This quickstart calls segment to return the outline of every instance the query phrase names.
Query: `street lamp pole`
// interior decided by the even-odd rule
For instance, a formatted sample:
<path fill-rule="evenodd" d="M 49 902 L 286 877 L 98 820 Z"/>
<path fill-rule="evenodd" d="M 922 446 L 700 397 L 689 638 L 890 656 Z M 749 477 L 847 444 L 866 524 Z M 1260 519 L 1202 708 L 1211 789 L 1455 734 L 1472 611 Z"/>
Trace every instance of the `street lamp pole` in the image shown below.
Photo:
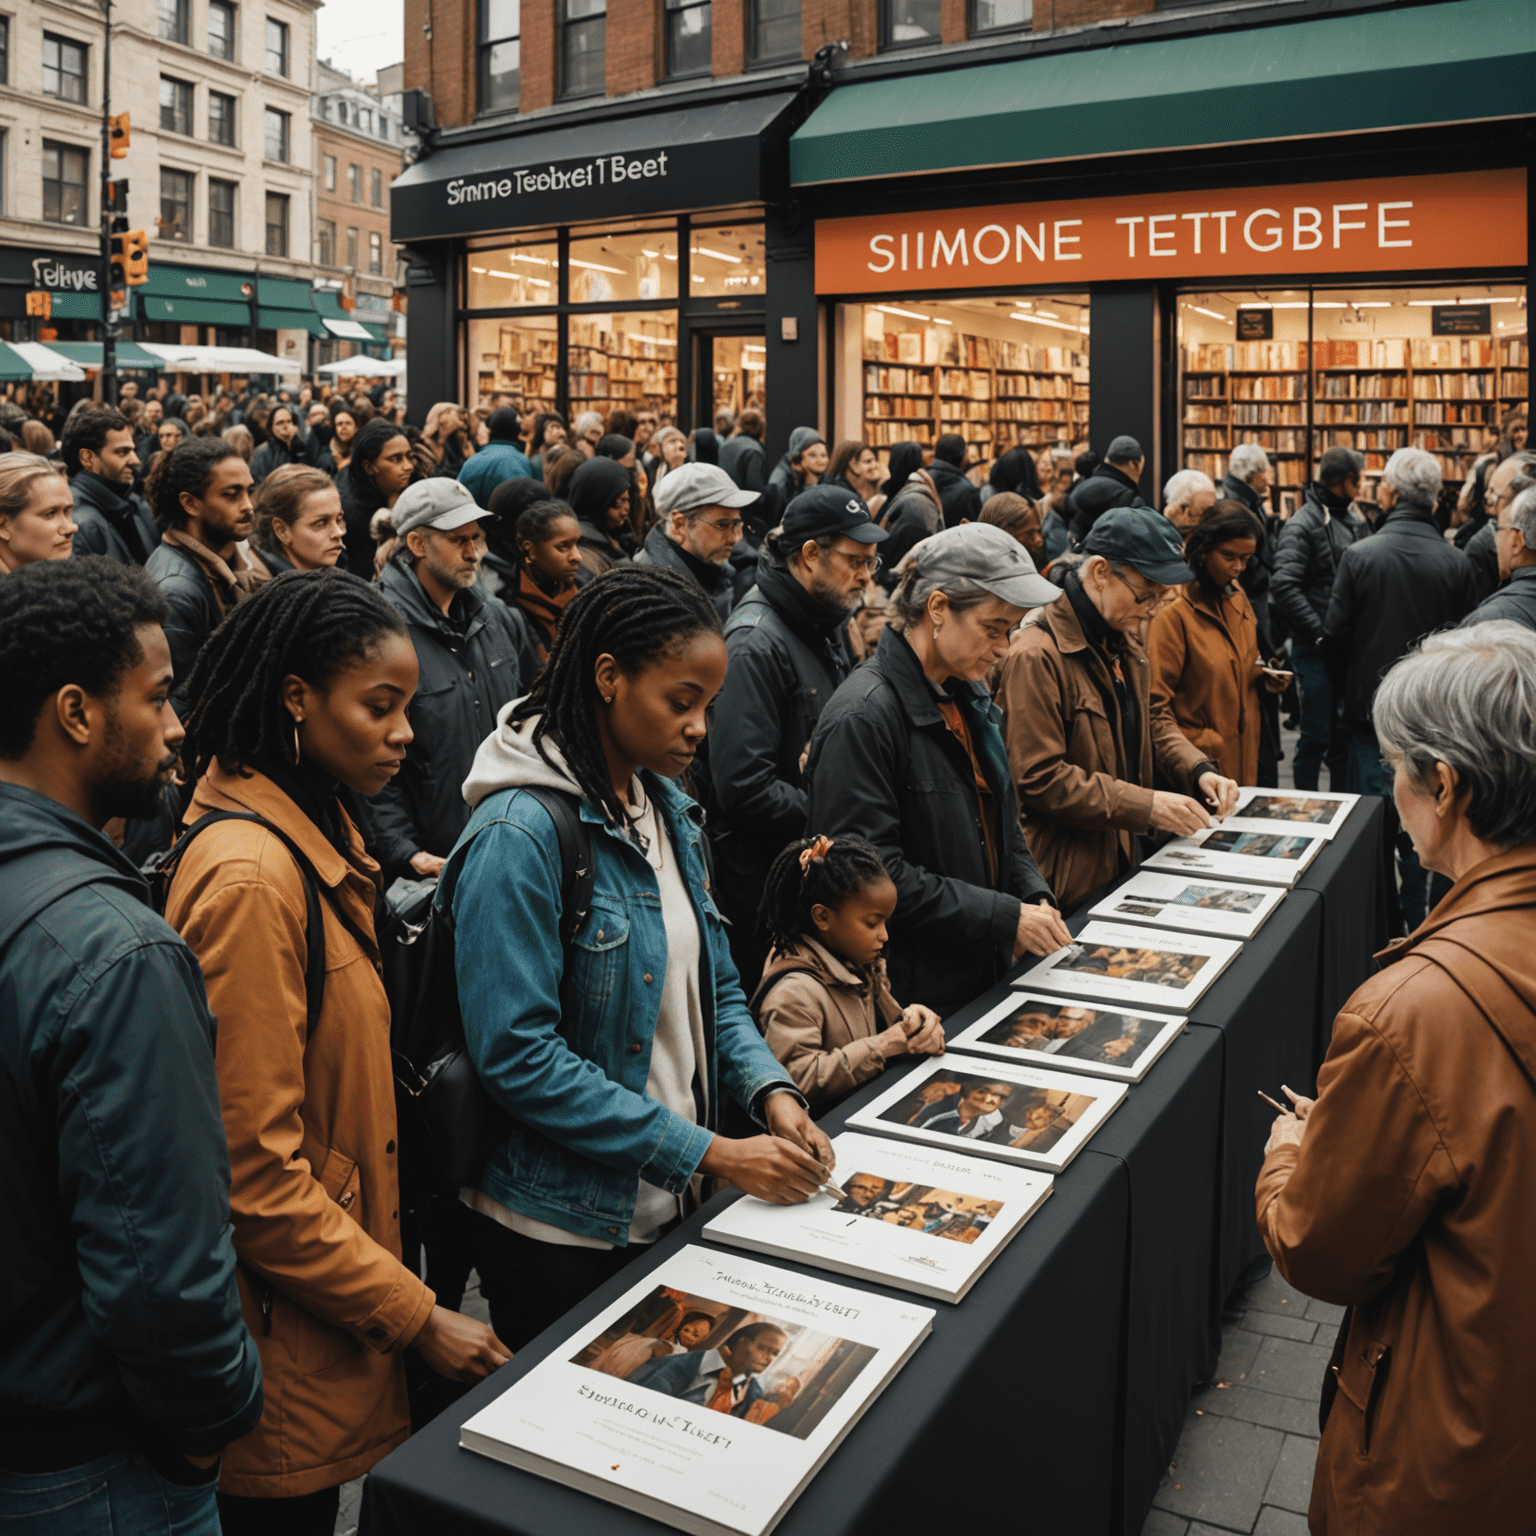
<path fill-rule="evenodd" d="M 100 200 L 100 262 L 102 365 L 100 373 L 100 388 L 103 407 L 114 405 L 116 392 L 116 346 L 115 327 L 112 317 L 112 228 L 113 216 L 110 202 L 111 162 L 110 83 L 111 75 L 112 0 L 99 0 L 104 19 L 103 69 L 102 82 Z"/>

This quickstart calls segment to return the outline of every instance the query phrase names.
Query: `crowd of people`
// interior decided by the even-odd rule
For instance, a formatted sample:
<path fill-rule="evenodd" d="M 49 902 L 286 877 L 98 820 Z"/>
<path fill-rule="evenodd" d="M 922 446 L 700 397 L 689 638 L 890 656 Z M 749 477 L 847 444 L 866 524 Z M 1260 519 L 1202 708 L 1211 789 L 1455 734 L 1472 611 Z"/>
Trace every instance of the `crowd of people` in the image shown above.
<path fill-rule="evenodd" d="M 1377 990 L 1336 1041 L 1318 1096 L 1279 1123 L 1260 1191 L 1260 1221 L 1282 1267 L 1382 1321 L 1381 1254 L 1420 1244 L 1407 1302 L 1432 1310 L 1440 1280 L 1521 1231 L 1436 1199 L 1531 1162 L 1536 1139 L 1491 1129 L 1469 1104 L 1469 1165 L 1413 1083 L 1487 1069 L 1484 1057 L 1378 1060 L 1383 1041 L 1462 1017 L 1531 1065 L 1536 989 L 1507 914 L 1530 906 L 1536 865 L 1536 473 L 1519 424 L 1453 500 L 1430 453 L 1399 449 L 1366 500 L 1361 454 L 1330 447 L 1294 516 L 1274 513 L 1264 449 L 1241 444 L 1223 483 L 1181 470 L 1147 506 L 1140 443 L 1007 450 L 982 474 L 961 437 L 876 450 L 798 426 L 771 464 L 760 410 L 687 434 L 646 412 L 525 415 L 509 397 L 476 412 L 439 402 L 415 428 L 390 390 L 325 400 L 306 390 L 186 398 L 163 386 L 68 413 L 0 404 L 0 969 L 6 1274 L 0 1281 L 0 1513 L 12 1520 L 98 1497 L 121 1531 L 330 1533 L 340 1489 L 677 1223 L 717 1184 L 791 1204 L 825 1186 L 833 1158 L 815 1116 L 900 1056 L 943 1051 L 943 1020 L 1027 957 L 1071 943 L 1063 914 L 1134 868 L 1156 839 L 1202 831 L 1234 809 L 1240 785 L 1277 785 L 1282 709 L 1300 719 L 1294 782 L 1392 799 L 1407 986 Z M 448 935 L 462 1043 L 495 1131 L 472 1176 L 448 1181 L 396 1110 L 402 1067 L 397 967 L 423 925 Z M 1376 1241 L 1327 1158 L 1375 1159 L 1384 1189 L 1412 1147 L 1439 1182 Z M 1375 1137 L 1341 1099 L 1391 1080 L 1398 1135 Z M 1458 944 L 1497 982 L 1450 996 Z M 1469 1405 L 1455 1455 L 1506 1435 Z M 459 1310 L 471 1269 L 491 1309 L 489 1327 Z M 1499 1093 L 1513 1102 L 1530 1082 L 1504 1070 Z M 1487 1368 L 1510 1393 L 1515 1358 Z M 1340 1486 L 1365 1474 L 1338 1452 Z"/>

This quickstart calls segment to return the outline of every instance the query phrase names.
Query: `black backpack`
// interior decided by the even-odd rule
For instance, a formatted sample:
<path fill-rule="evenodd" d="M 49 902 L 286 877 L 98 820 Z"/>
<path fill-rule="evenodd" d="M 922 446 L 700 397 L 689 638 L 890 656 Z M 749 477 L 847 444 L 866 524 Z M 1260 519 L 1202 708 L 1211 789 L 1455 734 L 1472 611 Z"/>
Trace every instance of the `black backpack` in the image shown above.
<path fill-rule="evenodd" d="M 434 893 L 425 895 L 414 912 L 402 913 L 384 925 L 380 941 L 391 1008 L 391 1036 L 399 1129 L 402 1142 L 402 1174 L 425 1175 L 432 1187 L 451 1192 L 472 1183 L 486 1160 L 506 1136 L 511 1120 L 484 1089 L 466 1046 L 457 989 L 453 920 L 449 903 L 438 904 Z M 590 835 L 579 814 L 575 795 L 532 786 L 525 790 L 545 808 L 555 825 L 562 874 L 559 930 L 563 954 L 561 993 L 562 1016 L 569 1013 L 570 949 L 590 906 L 594 882 L 594 865 Z M 461 847 L 444 868 L 437 889 L 450 890 L 464 855 Z"/>

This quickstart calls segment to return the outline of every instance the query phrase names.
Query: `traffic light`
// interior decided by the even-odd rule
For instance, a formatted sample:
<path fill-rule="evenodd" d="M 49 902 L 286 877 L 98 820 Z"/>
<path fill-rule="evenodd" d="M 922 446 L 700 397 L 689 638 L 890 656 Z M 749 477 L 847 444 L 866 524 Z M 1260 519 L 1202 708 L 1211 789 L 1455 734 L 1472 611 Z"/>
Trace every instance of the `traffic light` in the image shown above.
<path fill-rule="evenodd" d="M 140 230 L 131 230 L 123 237 L 125 241 L 124 255 L 125 281 L 128 286 L 141 286 L 149 281 L 149 245 L 147 232 Z"/>
<path fill-rule="evenodd" d="M 130 146 L 130 116 L 127 112 L 109 117 L 109 130 L 110 144 L 109 153 L 111 158 L 125 158 Z"/>
<path fill-rule="evenodd" d="M 109 288 L 116 289 L 124 287 L 127 279 L 127 232 L 112 233 L 109 263 Z"/>
<path fill-rule="evenodd" d="M 125 178 L 110 180 L 107 185 L 106 209 L 109 215 L 115 218 L 126 218 L 127 214 L 129 191 L 129 181 Z"/>

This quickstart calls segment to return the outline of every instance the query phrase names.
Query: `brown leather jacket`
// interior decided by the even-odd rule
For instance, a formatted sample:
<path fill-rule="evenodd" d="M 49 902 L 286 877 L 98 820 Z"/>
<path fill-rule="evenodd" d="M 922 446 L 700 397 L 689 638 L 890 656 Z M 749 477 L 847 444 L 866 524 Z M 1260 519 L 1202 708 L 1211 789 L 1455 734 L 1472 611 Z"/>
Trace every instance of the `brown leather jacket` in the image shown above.
<path fill-rule="evenodd" d="M 1147 644 L 1153 704 L 1170 710 L 1184 736 L 1227 777 L 1242 785 L 1256 784 L 1262 723 L 1262 691 L 1256 618 L 1247 597 L 1238 585 L 1218 598 L 1198 582 L 1186 585 L 1151 621 Z"/>
<path fill-rule="evenodd" d="M 1194 773 L 1209 762 L 1180 732 L 1168 710 L 1151 702 L 1149 665 L 1135 636 L 1125 636 L 1124 674 L 1138 706 L 1141 739 L 1128 752 L 1111 674 L 1099 648 L 1088 641 L 1066 592 L 1048 606 L 1033 611 L 1013 640 L 999 677 L 995 698 L 1004 715 L 1003 727 L 1026 843 L 1065 912 L 1098 886 L 1133 868 L 1139 860 L 1136 836 L 1150 832 L 1154 765 L 1181 790 L 1192 793 Z"/>
<path fill-rule="evenodd" d="M 1536 1505 L 1536 1311 L 1536 1225 L 1530 1210 L 1536 1179 L 1536 850 L 1535 843 L 1488 860 L 1465 874 L 1417 932 L 1383 954 L 1383 970 L 1357 990 L 1339 1014 L 1302 1145 L 1278 1147 L 1264 1160 L 1256 1190 L 1259 1229 L 1282 1274 L 1307 1295 L 1352 1307 L 1330 1367 L 1337 1389 L 1322 1439 L 1309 1516 L 1313 1536 L 1417 1536 L 1530 1530 Z"/>
<path fill-rule="evenodd" d="M 891 995 L 883 959 L 868 969 L 855 970 L 814 940 L 803 939 L 785 951 L 773 951 L 766 966 L 757 1007 L 758 1020 L 771 1050 L 812 1104 L 842 1094 L 882 1072 L 887 1062 L 872 1038 L 901 1017 L 901 1008 Z"/>
<path fill-rule="evenodd" d="M 323 1003 L 313 1038 L 306 1039 L 305 898 L 301 876 L 287 848 L 262 827 L 236 822 L 212 826 L 189 847 L 171 888 L 166 916 L 199 956 L 217 1026 L 216 1065 L 232 1170 L 231 1207 L 244 1315 L 261 1351 L 266 1399 L 259 1427 L 226 1449 L 220 1487 L 235 1496 L 286 1497 L 317 1491 L 360 1476 L 406 1438 L 409 1428 L 402 1350 L 416 1337 L 434 1305 L 434 1295 L 402 1262 L 388 1007 L 371 938 L 376 868 L 349 822 L 346 858 L 274 782 L 260 773 L 242 779 L 214 767 L 196 787 L 187 820 L 213 809 L 252 810 L 285 831 L 307 853 L 321 880 L 327 970 Z M 332 900 L 370 942 L 364 947 L 337 917 Z"/>

